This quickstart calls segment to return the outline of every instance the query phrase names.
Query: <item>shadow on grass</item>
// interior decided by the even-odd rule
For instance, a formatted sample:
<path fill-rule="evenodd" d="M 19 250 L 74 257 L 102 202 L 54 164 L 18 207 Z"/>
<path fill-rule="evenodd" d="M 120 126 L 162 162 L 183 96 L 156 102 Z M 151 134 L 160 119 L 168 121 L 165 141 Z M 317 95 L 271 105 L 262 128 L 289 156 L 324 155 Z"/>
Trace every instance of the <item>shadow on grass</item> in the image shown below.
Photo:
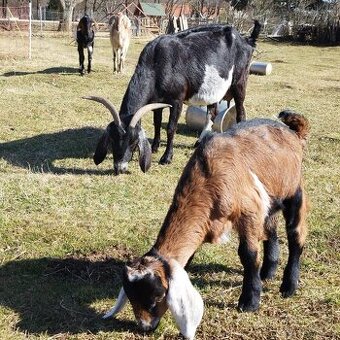
<path fill-rule="evenodd" d="M 201 272 L 206 275 L 193 279 L 193 282 L 200 288 L 204 288 L 204 286 L 208 284 L 211 285 L 221 285 L 228 289 L 237 285 L 239 285 L 243 282 L 236 282 L 233 280 L 235 276 L 243 275 L 243 270 L 233 268 L 220 264 L 213 263 L 211 264 L 193 264 L 188 267 L 188 272 L 198 276 Z M 215 278 L 216 274 L 220 273 L 223 272 L 230 275 L 230 280 L 225 280 L 221 281 L 220 279 Z"/>
<path fill-rule="evenodd" d="M 73 168 L 59 167 L 54 165 L 54 161 L 70 158 L 83 159 L 92 158 L 97 143 L 99 138 L 103 132 L 101 129 L 89 127 L 70 129 L 58 132 L 38 135 L 30 138 L 26 138 L 4 143 L 0 143 L 0 157 L 4 159 L 12 165 L 28 169 L 34 172 L 44 172 L 58 174 L 72 173 L 73 174 L 96 174 L 101 175 L 110 174 L 112 171 L 92 170 Z"/>
<path fill-rule="evenodd" d="M 3 307 L 13 310 L 18 316 L 18 321 L 15 328 L 24 333 L 53 335 L 65 333 L 72 334 L 87 333 L 96 334 L 100 332 L 132 332 L 138 334 L 138 329 L 134 320 L 119 320 L 112 318 L 108 320 L 101 319 L 103 315 L 90 306 L 104 299 L 112 299 L 117 297 L 121 286 L 121 281 L 120 277 L 124 262 L 104 255 L 93 254 L 86 257 L 70 257 L 65 259 L 49 258 L 14 260 L 0 267 L 0 303 Z M 191 267 L 191 271 L 197 273 L 211 273 L 211 277 L 218 271 L 233 271 L 232 269 L 214 264 L 198 264 Z M 197 285 L 204 284 L 211 284 L 209 279 L 204 281 L 196 278 L 192 282 Z"/>
<path fill-rule="evenodd" d="M 203 272 L 207 274 L 208 273 L 216 273 L 223 272 L 234 275 L 237 274 L 237 275 L 241 275 L 243 274 L 243 270 L 233 268 L 222 264 L 216 263 L 203 264 L 197 263 L 192 263 L 194 264 L 190 264 L 188 268 L 188 272 L 193 273 L 193 274 Z"/>
<path fill-rule="evenodd" d="M 85 332 L 97 333 L 101 331 L 138 331 L 133 320 L 123 321 L 112 319 L 106 320 L 102 319 L 103 314 L 98 314 L 90 305 L 105 298 L 112 298 L 118 295 L 121 282 L 120 275 L 124 262 L 113 259 L 84 259 L 70 258 L 64 259 L 44 258 L 37 259 L 21 260 L 10 262 L 0 268 L 0 302 L 4 307 L 9 308 L 18 313 L 18 322 L 16 326 L 20 331 L 37 334 L 44 333 L 51 335 L 61 333 L 75 334 Z"/>
<path fill-rule="evenodd" d="M 7 77 L 18 76 L 22 76 L 36 74 L 58 74 L 65 75 L 74 74 L 78 74 L 79 72 L 78 68 L 65 67 L 59 66 L 61 67 L 53 67 L 49 68 L 39 71 L 34 72 L 14 71 L 7 72 L 3 74 L 2 75 L 2 76 Z"/>
<path fill-rule="evenodd" d="M 77 175 L 87 174 L 100 175 L 107 175 L 113 173 L 113 167 L 109 170 L 84 169 L 75 167 L 69 168 L 55 165 L 55 161 L 66 159 L 92 159 L 95 150 L 99 139 L 104 131 L 100 129 L 89 127 L 65 130 L 52 133 L 38 135 L 33 137 L 16 140 L 4 143 L 0 143 L 0 158 L 2 158 L 12 165 L 18 167 L 24 168 L 33 172 L 38 172 L 58 174 L 65 174 L 69 173 Z M 183 149 L 194 150 L 193 146 L 176 143 L 174 148 Z M 148 141 L 152 144 L 152 139 Z"/>

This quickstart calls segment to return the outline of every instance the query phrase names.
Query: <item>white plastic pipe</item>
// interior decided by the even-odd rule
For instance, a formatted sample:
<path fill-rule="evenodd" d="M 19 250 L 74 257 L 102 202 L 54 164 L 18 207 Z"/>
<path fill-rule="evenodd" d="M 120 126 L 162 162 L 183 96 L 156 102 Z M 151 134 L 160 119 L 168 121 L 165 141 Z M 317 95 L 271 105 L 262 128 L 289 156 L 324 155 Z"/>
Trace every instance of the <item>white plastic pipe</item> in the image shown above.
<path fill-rule="evenodd" d="M 264 75 L 268 75 L 271 74 L 272 70 L 272 65 L 271 63 L 255 61 L 251 63 L 250 68 L 250 74 Z"/>
<path fill-rule="evenodd" d="M 217 109 L 218 113 L 212 125 L 212 130 L 217 132 L 221 132 L 225 131 L 232 125 L 236 122 L 236 110 L 233 102 L 229 107 L 227 101 L 222 101 L 218 104 Z M 206 123 L 207 113 L 207 106 L 189 106 L 186 112 L 186 123 L 190 128 L 194 129 L 199 130 L 203 129 Z"/>

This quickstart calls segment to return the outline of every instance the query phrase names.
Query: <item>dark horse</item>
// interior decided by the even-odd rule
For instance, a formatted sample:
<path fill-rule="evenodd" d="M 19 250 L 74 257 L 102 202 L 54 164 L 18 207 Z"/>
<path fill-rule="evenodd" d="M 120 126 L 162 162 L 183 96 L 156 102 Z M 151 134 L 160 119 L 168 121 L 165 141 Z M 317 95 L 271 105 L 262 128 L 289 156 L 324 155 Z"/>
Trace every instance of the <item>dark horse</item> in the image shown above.
<path fill-rule="evenodd" d="M 87 48 L 88 54 L 88 66 L 87 70 L 89 74 L 91 71 L 91 63 L 93 51 L 94 43 L 94 32 L 92 28 L 94 23 L 92 19 L 88 15 L 84 15 L 79 22 L 77 28 L 77 38 L 79 57 L 79 71 L 81 75 L 84 75 L 84 48 Z"/>

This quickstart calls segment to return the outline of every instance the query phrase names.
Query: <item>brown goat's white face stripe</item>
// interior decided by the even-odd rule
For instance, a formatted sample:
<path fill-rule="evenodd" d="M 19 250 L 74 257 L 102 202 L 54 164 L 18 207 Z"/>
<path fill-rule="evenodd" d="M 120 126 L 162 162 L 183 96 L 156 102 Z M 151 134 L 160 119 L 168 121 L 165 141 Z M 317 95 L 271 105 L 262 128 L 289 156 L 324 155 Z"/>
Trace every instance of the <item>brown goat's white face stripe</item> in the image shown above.
<path fill-rule="evenodd" d="M 257 175 L 251 171 L 250 170 L 251 175 L 253 178 L 256 189 L 258 192 L 260 199 L 262 203 L 263 212 L 264 216 L 262 217 L 266 218 L 268 215 L 268 214 L 271 204 L 271 200 L 263 184 L 259 179 Z"/>
<path fill-rule="evenodd" d="M 196 330 L 200 323 L 203 315 L 204 307 L 202 297 L 192 284 L 187 273 L 176 260 L 173 259 L 169 262 L 172 269 L 172 277 L 169 283 L 169 291 L 167 297 L 167 303 L 170 310 L 182 335 L 187 339 L 194 339 Z"/>

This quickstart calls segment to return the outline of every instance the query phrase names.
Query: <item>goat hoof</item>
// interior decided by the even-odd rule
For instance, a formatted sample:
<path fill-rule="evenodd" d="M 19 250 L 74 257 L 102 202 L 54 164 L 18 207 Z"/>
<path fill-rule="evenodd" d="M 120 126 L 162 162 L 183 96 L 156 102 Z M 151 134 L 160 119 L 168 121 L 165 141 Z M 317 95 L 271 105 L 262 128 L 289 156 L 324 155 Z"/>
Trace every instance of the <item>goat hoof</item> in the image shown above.
<path fill-rule="evenodd" d="M 270 280 L 273 279 L 276 273 L 276 266 L 272 268 L 262 267 L 260 273 L 260 277 L 262 281 L 266 280 Z"/>
<path fill-rule="evenodd" d="M 271 273 L 269 273 L 263 274 L 261 272 L 260 276 L 262 281 L 266 281 L 271 280 L 275 277 L 275 272 Z"/>
<path fill-rule="evenodd" d="M 152 151 L 152 153 L 157 153 L 158 151 L 159 146 L 157 145 L 152 145 L 151 149 Z"/>
<path fill-rule="evenodd" d="M 239 299 L 238 306 L 238 310 L 241 312 L 253 312 L 257 310 L 258 310 L 260 303 L 259 298 L 258 298 L 254 296 L 248 297 L 249 298 L 243 297 L 241 294 L 241 296 Z"/>
<path fill-rule="evenodd" d="M 251 304 L 247 304 L 239 303 L 238 306 L 238 310 L 241 312 L 254 312 L 258 310 L 259 308 L 259 304 L 257 303 Z"/>
<path fill-rule="evenodd" d="M 170 164 L 171 162 L 171 158 L 162 157 L 159 162 L 159 164 L 163 165 Z"/>
<path fill-rule="evenodd" d="M 287 298 L 295 294 L 296 288 L 297 288 L 297 284 L 290 282 L 283 282 L 280 288 L 280 291 L 283 298 Z"/>

